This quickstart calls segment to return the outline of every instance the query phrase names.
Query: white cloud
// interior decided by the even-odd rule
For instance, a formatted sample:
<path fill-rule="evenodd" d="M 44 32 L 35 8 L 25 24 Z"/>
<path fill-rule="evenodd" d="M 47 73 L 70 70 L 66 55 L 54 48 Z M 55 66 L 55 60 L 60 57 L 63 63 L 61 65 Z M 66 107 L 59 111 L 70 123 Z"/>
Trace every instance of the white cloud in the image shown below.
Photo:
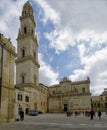
<path fill-rule="evenodd" d="M 77 40 L 77 42 L 84 41 L 89 41 L 92 46 L 99 43 L 100 44 L 104 43 L 102 42 L 107 42 L 107 23 L 106 25 L 107 19 L 107 2 L 104 0 L 100 1 L 96 0 L 92 1 L 86 0 L 74 1 L 76 0 L 66 0 L 68 1 L 63 0 L 59 1 L 55 0 L 53 1 L 47 0 L 47 2 L 39 2 L 39 3 L 44 10 L 45 12 L 45 16 L 48 20 L 49 19 L 54 23 L 56 28 L 50 33 L 48 33 L 45 35 L 48 40 L 50 41 L 51 45 L 51 47 L 55 48 L 57 53 L 61 53 L 59 52 L 64 51 L 68 48 L 76 43 Z M 54 13 L 55 15 L 48 13 L 46 13 L 51 11 L 56 13 Z M 53 19 L 55 19 L 56 22 L 55 23 Z"/>
<path fill-rule="evenodd" d="M 41 83 L 42 83 L 48 86 L 58 83 L 58 80 L 57 79 L 59 74 L 57 73 L 59 72 L 56 72 L 52 69 L 50 65 L 49 65 L 44 62 L 41 54 L 39 54 L 39 61 L 40 65 L 39 74 L 39 78 L 41 79 L 39 79 Z"/>
<path fill-rule="evenodd" d="M 53 8 L 52 10 L 51 6 L 49 6 L 47 2 L 43 0 L 37 1 L 39 0 L 35 0 L 39 5 L 40 3 L 40 5 L 44 10 L 45 15 L 44 15 L 43 19 L 42 19 L 45 24 L 48 20 L 50 20 L 55 24 L 59 23 L 60 21 L 58 12 L 56 12 Z"/>
<path fill-rule="evenodd" d="M 19 17 L 21 14 L 22 9 L 23 5 L 27 0 L 20 1 L 16 1 L 16 2 L 12 0 L 8 0 L 8 1 L 1 0 L 0 3 L 0 8 L 1 12 L 0 17 L 1 21 L 0 19 L 0 32 L 6 36 L 4 37 L 6 37 L 10 38 L 12 42 L 15 46 L 16 48 L 16 39 L 18 34 L 19 22 Z"/>
<path fill-rule="evenodd" d="M 75 32 L 79 30 L 82 30 L 87 28 L 89 30 L 97 30 L 97 32 L 106 31 L 107 27 L 106 20 L 107 22 L 107 1 L 103 0 L 96 0 L 92 1 L 88 0 L 60 0 L 62 1 L 55 0 L 53 1 L 47 0 L 48 3 L 54 10 L 60 14 L 60 16 L 62 27 L 66 26 L 64 25 L 69 25 L 67 26 L 72 27 L 74 33 Z"/>
<path fill-rule="evenodd" d="M 6 31 L 8 27 L 7 27 L 6 23 L 2 20 L 0 20 L 0 24 L 1 26 L 0 27 L 2 31 Z"/>
<path fill-rule="evenodd" d="M 101 94 L 101 92 L 102 92 L 105 87 L 106 89 L 107 79 L 107 62 L 106 58 L 107 52 L 107 47 L 106 47 L 101 50 L 97 51 L 92 55 L 85 55 L 85 53 L 87 50 L 84 45 L 79 45 L 78 47 L 80 54 L 80 60 L 82 65 L 83 63 L 84 67 L 83 69 L 78 69 L 73 71 L 73 74 L 69 76 L 71 80 L 79 80 L 87 76 L 90 76 L 91 82 L 91 92 L 93 92 L 93 94 L 97 94 L 95 93 Z"/>
<path fill-rule="evenodd" d="M 78 42 L 85 41 L 85 42 L 89 42 L 90 46 L 92 47 L 96 44 L 102 44 L 106 42 L 107 42 L 107 31 L 100 33 L 102 32 L 98 33 L 96 31 L 92 30 L 82 30 L 81 32 L 77 33 L 76 37 L 76 41 Z"/>
<path fill-rule="evenodd" d="M 64 30 L 62 29 L 63 30 L 59 30 L 57 29 L 50 33 L 45 33 L 46 38 L 50 41 L 50 47 L 55 48 L 56 49 L 56 53 L 59 53 L 61 51 L 66 51 L 64 50 L 68 49 L 68 47 L 75 44 L 73 37 L 73 35 L 69 28 L 64 28 Z"/>

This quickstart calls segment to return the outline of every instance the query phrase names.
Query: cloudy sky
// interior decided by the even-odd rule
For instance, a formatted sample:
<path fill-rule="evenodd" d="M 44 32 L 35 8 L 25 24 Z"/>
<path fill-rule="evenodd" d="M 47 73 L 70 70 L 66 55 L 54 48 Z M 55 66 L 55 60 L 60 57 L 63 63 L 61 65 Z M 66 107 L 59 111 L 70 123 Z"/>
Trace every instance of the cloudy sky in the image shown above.
<path fill-rule="evenodd" d="M 36 32 L 34 32 L 38 35 L 39 49 L 39 64 L 40 62 L 39 78 L 40 82 L 41 82 L 48 86 L 58 83 L 63 77 L 68 77 L 72 81 L 85 80 L 89 75 L 91 83 L 90 88 L 93 95 L 101 94 L 104 88 L 107 88 L 107 0 L 29 0 L 32 5 L 34 11 L 34 15 L 37 26 L 36 27 Z M 28 0 L 0 0 L 0 32 L 4 34 L 6 38 L 10 38 L 14 46 L 17 47 L 17 43 L 16 40 L 18 32 L 18 29 L 20 25 L 19 19 L 24 3 Z"/>

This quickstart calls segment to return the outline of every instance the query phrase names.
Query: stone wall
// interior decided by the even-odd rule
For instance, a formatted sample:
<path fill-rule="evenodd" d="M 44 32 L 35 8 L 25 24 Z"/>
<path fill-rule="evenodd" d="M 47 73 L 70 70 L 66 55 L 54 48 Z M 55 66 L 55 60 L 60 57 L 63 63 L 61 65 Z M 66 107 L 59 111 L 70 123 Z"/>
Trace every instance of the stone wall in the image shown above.
<path fill-rule="evenodd" d="M 14 92 L 14 64 L 16 53 L 15 54 L 15 49 L 12 45 L 12 44 L 9 39 L 5 38 L 1 33 L 0 36 L 0 46 L 2 49 L 2 60 L 1 64 L 2 68 L 0 68 L 1 70 L 1 74 L 2 80 L 0 86 L 1 93 L 0 98 L 1 98 L 0 107 L 0 122 L 9 122 L 13 120 L 14 120 L 14 99 L 15 101 Z"/>

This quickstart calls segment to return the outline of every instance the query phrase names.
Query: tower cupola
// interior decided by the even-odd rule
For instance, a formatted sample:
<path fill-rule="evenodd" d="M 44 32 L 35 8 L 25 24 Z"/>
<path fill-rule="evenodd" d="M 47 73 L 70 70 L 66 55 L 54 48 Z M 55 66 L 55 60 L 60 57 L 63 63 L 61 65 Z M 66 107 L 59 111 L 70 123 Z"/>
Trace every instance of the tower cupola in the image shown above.
<path fill-rule="evenodd" d="M 23 7 L 22 16 L 23 17 L 29 16 L 33 16 L 33 10 L 31 5 L 28 0 L 24 5 Z"/>
<path fill-rule="evenodd" d="M 36 38 L 35 34 L 35 30 L 36 24 L 34 20 L 33 8 L 32 7 L 30 3 L 29 2 L 28 0 L 24 5 L 23 8 L 22 13 L 20 17 L 20 21 L 21 27 L 20 25 L 18 36 L 18 40 L 23 38 L 28 37 L 28 35 L 33 37 L 35 39 Z"/>

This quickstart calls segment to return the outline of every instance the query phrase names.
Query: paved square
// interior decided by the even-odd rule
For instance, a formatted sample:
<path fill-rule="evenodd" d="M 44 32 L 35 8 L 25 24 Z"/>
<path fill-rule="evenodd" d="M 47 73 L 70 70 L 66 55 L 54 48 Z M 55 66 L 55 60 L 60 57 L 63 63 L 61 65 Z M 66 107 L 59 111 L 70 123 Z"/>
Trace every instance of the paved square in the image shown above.
<path fill-rule="evenodd" d="M 92 121 L 91 119 L 90 121 L 90 117 L 87 117 L 83 115 L 82 114 L 78 116 L 73 116 L 75 115 L 68 117 L 67 118 L 66 114 L 41 114 L 37 116 L 26 116 L 24 121 L 14 122 L 10 123 L 6 123 L 0 124 L 0 130 L 9 130 L 7 129 L 12 130 L 86 130 L 84 129 L 89 130 L 106 130 L 107 128 L 107 115 L 104 113 L 103 112 L 102 118 L 103 119 L 99 120 L 97 114 Z"/>

